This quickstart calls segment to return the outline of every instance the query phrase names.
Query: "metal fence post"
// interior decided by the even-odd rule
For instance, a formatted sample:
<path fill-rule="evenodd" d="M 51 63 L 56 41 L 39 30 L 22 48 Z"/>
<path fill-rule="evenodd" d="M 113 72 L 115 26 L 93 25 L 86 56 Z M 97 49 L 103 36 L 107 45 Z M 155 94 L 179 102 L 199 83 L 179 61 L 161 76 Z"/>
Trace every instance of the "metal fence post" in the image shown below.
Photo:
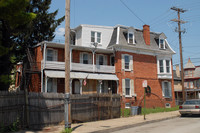
<path fill-rule="evenodd" d="M 69 123 L 69 117 L 68 116 L 69 112 L 67 111 L 69 111 L 68 107 L 69 109 L 70 98 L 70 94 L 68 93 L 65 94 L 64 102 L 64 106 L 65 110 L 64 109 L 65 116 L 64 114 L 65 118 L 65 130 L 67 128 L 71 128 L 71 123 Z"/>

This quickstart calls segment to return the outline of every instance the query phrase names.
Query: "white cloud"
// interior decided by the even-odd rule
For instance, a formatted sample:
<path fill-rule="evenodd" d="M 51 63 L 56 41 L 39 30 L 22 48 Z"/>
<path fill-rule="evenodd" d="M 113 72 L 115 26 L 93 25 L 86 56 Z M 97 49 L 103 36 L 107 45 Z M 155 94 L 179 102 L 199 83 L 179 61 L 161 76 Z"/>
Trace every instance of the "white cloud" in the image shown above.
<path fill-rule="evenodd" d="M 64 36 L 65 32 L 65 28 L 61 27 L 62 28 L 58 28 L 56 32 L 55 31 L 56 36 Z"/>

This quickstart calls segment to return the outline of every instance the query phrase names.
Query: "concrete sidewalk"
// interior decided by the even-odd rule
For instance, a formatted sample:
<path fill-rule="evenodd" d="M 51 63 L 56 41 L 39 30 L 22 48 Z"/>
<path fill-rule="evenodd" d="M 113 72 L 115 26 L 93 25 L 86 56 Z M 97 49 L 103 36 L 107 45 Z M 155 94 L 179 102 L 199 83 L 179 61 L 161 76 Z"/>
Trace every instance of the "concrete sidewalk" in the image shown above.
<path fill-rule="evenodd" d="M 143 115 L 139 115 L 125 118 L 121 118 L 105 120 L 100 121 L 90 122 L 78 124 L 72 124 L 72 128 L 74 129 L 73 133 L 106 133 L 119 130 L 141 125 L 150 123 L 157 122 L 164 120 L 171 119 L 180 116 L 179 112 L 177 111 L 173 111 L 171 112 L 167 112 L 150 114 L 146 115 L 146 120 L 144 120 L 144 116 Z M 45 132 L 52 133 L 60 133 L 64 128 L 64 126 L 53 126 L 51 127 L 47 127 L 45 128 L 41 131 L 21 131 L 17 133 L 47 133 Z"/>

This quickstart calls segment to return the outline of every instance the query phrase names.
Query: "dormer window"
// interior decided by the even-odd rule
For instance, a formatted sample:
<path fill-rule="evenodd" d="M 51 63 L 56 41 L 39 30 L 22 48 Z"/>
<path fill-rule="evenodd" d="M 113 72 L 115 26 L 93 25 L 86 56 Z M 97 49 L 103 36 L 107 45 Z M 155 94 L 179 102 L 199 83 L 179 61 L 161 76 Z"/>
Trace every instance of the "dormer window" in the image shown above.
<path fill-rule="evenodd" d="M 128 43 L 131 44 L 135 44 L 134 35 L 133 33 L 128 33 Z"/>
<path fill-rule="evenodd" d="M 101 43 L 101 32 L 99 32 L 91 31 L 91 41 L 92 43 L 96 43 L 97 41 L 97 43 Z"/>
<path fill-rule="evenodd" d="M 159 48 L 161 49 L 165 49 L 165 40 L 163 39 L 159 39 Z"/>

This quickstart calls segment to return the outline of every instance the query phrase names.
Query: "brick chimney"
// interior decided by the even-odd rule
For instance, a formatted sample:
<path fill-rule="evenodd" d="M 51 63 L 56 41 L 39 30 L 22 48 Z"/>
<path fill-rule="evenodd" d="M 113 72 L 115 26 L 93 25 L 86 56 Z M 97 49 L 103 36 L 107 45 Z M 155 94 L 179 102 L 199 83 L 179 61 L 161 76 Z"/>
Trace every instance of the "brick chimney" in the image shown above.
<path fill-rule="evenodd" d="M 179 64 L 177 64 L 176 67 L 176 73 L 177 77 L 180 77 L 180 73 Z"/>
<path fill-rule="evenodd" d="M 148 25 L 143 25 L 143 34 L 144 40 L 146 44 L 146 45 L 150 45 L 150 26 Z"/>

